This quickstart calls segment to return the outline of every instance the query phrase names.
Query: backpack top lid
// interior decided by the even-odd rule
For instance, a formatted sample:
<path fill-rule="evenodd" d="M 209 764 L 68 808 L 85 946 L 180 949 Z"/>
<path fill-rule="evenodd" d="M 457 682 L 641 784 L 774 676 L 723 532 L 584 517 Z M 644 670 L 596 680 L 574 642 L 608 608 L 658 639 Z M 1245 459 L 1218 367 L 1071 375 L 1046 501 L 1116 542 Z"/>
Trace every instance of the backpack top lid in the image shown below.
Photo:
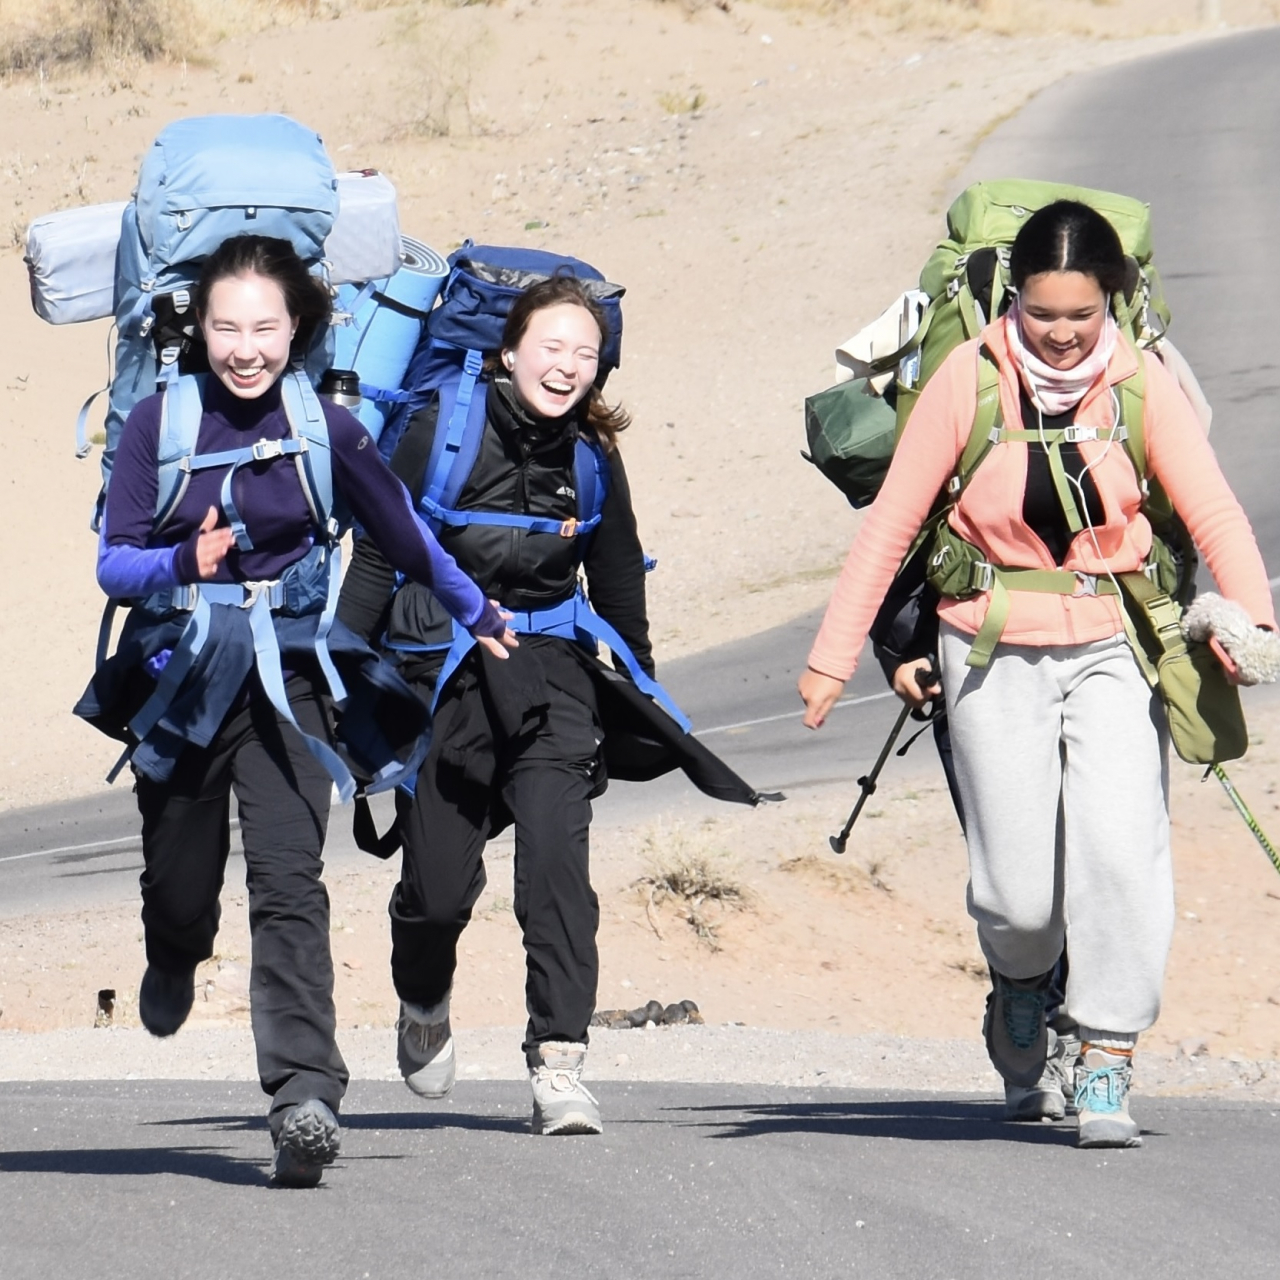
<path fill-rule="evenodd" d="M 138 233 L 153 268 L 203 259 L 231 234 L 251 232 L 287 239 L 305 262 L 319 261 L 338 209 L 337 178 L 319 135 L 287 116 L 269 115 L 213 115 L 179 120 L 165 127 L 143 159 L 135 196 Z"/>
<path fill-rule="evenodd" d="M 621 299 L 626 289 L 607 281 L 595 267 L 572 257 L 535 249 L 478 245 L 468 240 L 448 258 L 450 272 L 437 305 L 427 320 L 427 332 L 434 345 L 487 353 L 499 350 L 508 314 L 515 299 L 530 286 L 564 272 L 583 282 L 606 314 L 610 332 L 600 354 L 601 379 L 620 364 L 622 329 Z"/>

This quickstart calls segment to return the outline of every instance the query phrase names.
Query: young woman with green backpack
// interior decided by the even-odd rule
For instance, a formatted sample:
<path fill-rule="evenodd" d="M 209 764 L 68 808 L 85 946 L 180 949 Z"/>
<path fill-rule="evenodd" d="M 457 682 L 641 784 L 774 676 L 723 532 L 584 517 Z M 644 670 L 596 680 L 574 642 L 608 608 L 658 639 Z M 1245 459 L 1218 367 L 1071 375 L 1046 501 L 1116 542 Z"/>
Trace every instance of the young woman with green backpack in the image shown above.
<path fill-rule="evenodd" d="M 1167 790 L 1168 731 L 1164 713 L 1127 637 L 1117 576 L 1142 571 L 1153 546 L 1144 483 L 1125 448 L 1124 402 L 1138 404 L 1150 478 L 1161 483 L 1225 594 L 1242 605 L 1256 626 L 1276 629 L 1267 575 L 1246 517 L 1229 489 L 1188 401 L 1156 357 L 1138 350 L 1118 330 L 1109 304 L 1124 288 L 1125 262 L 1120 240 L 1106 218 L 1084 204 L 1059 200 L 1030 217 L 1012 245 L 1010 270 L 1017 297 L 1009 312 L 946 358 L 916 402 L 881 491 L 854 542 L 799 685 L 809 727 L 818 728 L 838 699 L 898 566 L 947 488 L 955 498 L 929 556 L 932 581 L 941 587 L 939 656 L 970 858 L 969 906 L 995 985 L 984 1030 L 991 1058 L 1009 1084 L 1032 1088 L 1043 1074 L 1048 1044 L 1044 1014 L 1052 973 L 1069 929 L 1071 962 L 1065 1002 L 1084 1042 L 1075 1075 L 1079 1146 L 1136 1146 L 1142 1138 L 1127 1108 L 1134 1044 L 1157 1017 L 1174 916 Z M 980 393 L 998 395 L 1000 418 L 980 467 L 958 477 Z M 954 588 L 953 561 L 967 556 L 968 589 Z"/>

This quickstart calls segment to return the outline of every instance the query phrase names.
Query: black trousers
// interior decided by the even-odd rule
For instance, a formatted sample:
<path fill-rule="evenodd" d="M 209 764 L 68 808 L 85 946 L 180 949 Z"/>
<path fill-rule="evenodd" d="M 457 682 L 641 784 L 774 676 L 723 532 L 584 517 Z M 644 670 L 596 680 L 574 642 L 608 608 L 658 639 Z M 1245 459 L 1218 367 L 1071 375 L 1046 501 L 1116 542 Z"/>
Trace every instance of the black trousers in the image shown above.
<path fill-rule="evenodd" d="M 230 844 L 230 797 L 235 792 L 245 857 L 252 946 L 250 1005 L 261 1086 L 272 1099 L 269 1123 L 277 1134 L 287 1108 L 314 1097 L 338 1111 L 349 1076 L 336 1044 L 328 896 L 321 877 L 332 780 L 267 700 L 256 682 L 248 705 L 230 714 L 207 749 L 187 748 L 179 758 L 172 779 L 163 785 L 139 776 L 136 791 L 143 824 L 142 914 L 148 963 L 167 971 L 187 971 L 212 955 L 220 916 L 219 900 Z M 315 737 L 329 736 L 326 712 L 309 680 L 293 676 L 286 687 L 299 724 Z"/>
<path fill-rule="evenodd" d="M 540 731 L 499 749 L 488 735 L 466 741 L 467 754 L 495 755 L 493 778 L 486 784 L 460 761 L 459 743 L 444 715 L 437 719 L 438 732 L 409 803 L 398 797 L 403 848 L 402 878 L 390 900 L 393 981 L 400 999 L 424 1006 L 436 1005 L 450 990 L 457 965 L 457 942 L 487 881 L 482 856 L 496 810 L 512 820 L 515 830 L 514 911 L 522 930 L 527 963 L 526 996 L 528 1019 L 524 1049 L 530 1065 L 538 1065 L 538 1045 L 550 1041 L 586 1042 L 596 999 L 599 968 L 596 940 L 600 908 L 589 877 L 589 831 L 598 733 L 593 706 L 553 688 L 551 705 Z"/>

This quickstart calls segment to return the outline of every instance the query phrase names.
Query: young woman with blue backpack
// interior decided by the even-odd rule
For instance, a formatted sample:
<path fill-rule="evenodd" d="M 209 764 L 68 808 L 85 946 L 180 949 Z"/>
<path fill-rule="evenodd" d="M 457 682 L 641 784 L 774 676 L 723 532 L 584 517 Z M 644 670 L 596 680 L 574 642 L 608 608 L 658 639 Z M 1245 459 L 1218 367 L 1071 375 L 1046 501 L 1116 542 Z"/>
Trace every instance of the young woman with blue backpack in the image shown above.
<path fill-rule="evenodd" d="M 109 597 L 132 604 L 115 655 L 102 662 L 76 712 L 127 743 L 143 825 L 142 915 L 148 964 L 139 995 L 140 1020 L 156 1036 L 174 1035 L 192 1010 L 194 969 L 213 954 L 227 854 L 231 794 L 236 795 L 246 865 L 252 945 L 251 1008 L 261 1085 L 269 1096 L 275 1182 L 313 1187 L 339 1150 L 338 1110 L 349 1076 L 336 1044 L 328 902 L 320 862 L 333 784 L 348 799 L 355 767 L 367 780 L 412 766 L 425 748 L 427 710 L 391 668 L 336 620 L 339 537 L 352 514 L 408 579 L 430 586 L 448 613 L 495 658 L 513 641 L 498 611 L 423 526 L 365 430 L 345 409 L 318 399 L 300 365 L 315 333 L 329 322 L 329 295 L 285 240 L 248 235 L 228 239 L 208 257 L 192 300 L 208 359 L 208 375 L 185 375 L 132 409 L 119 439 L 99 537 L 98 580 Z M 342 706 L 344 742 L 334 742 L 329 705 Z"/>
<path fill-rule="evenodd" d="M 1029 216 L 1013 243 L 1008 267 L 1017 296 L 1009 311 L 949 354 L 919 395 L 880 492 L 854 542 L 799 685 L 809 728 L 819 728 L 841 693 L 886 592 L 919 532 L 941 513 L 927 550 L 928 580 L 939 594 L 941 691 L 945 698 L 970 862 L 969 908 L 995 985 L 984 1028 L 989 1054 L 1008 1084 L 1032 1090 L 1044 1077 L 1049 1041 L 1044 1012 L 1068 928 L 1070 957 L 1064 1004 L 1082 1043 L 1074 1078 L 1080 1147 L 1129 1147 L 1142 1141 L 1128 1101 L 1134 1045 L 1157 1017 L 1174 916 L 1166 762 L 1170 731 L 1182 751 L 1173 695 L 1160 674 L 1158 698 L 1147 674 L 1151 645 L 1185 646 L 1155 552 L 1149 494 L 1159 482 L 1223 590 L 1258 628 L 1276 629 L 1268 578 L 1247 520 L 1227 485 L 1189 402 L 1157 357 L 1134 346 L 1118 329 L 1112 308 L 1124 292 L 1127 261 L 1112 223 L 1088 205 L 1064 199 Z M 994 411 L 976 468 L 963 465 L 983 406 Z M 1159 609 L 1164 639 L 1139 633 L 1143 607 Z M 1221 668 L 1209 657 L 1202 679 L 1227 690 Z M 1134 464 L 1137 441 L 1145 447 L 1145 467 Z M 907 666 L 906 677 L 929 665 L 924 658 Z"/>
<path fill-rule="evenodd" d="M 380 547 L 362 539 L 344 586 L 339 615 L 353 630 L 399 656 L 402 674 L 434 702 L 432 746 L 410 793 L 398 793 L 396 839 L 404 848 L 402 877 L 391 898 L 392 976 L 401 1004 L 397 1060 L 408 1087 L 421 1097 L 440 1098 L 452 1089 L 456 1071 L 450 1009 L 460 936 L 486 883 L 485 842 L 511 823 L 515 828 L 514 905 L 527 956 L 525 1052 L 533 1095 L 533 1133 L 601 1133 L 600 1107 L 581 1081 L 598 980 L 598 902 L 588 874 L 591 804 L 610 776 L 643 779 L 681 766 L 704 792 L 749 804 L 759 798 L 688 733 L 688 723 L 655 681 L 646 610 L 644 558 L 617 440 L 629 417 L 603 400 L 599 383 L 617 360 L 617 291 L 573 261 L 548 278 L 538 276 L 553 263 L 510 260 L 521 251 L 464 248 L 433 321 L 438 356 L 447 355 L 456 299 L 470 344 L 405 428 L 390 462 L 445 546 L 509 616 L 520 646 L 499 664 L 450 624 L 432 593 L 401 583 Z M 609 645 L 613 670 L 595 656 L 600 640 Z M 480 313 L 490 316 L 488 334 L 474 327 Z"/>

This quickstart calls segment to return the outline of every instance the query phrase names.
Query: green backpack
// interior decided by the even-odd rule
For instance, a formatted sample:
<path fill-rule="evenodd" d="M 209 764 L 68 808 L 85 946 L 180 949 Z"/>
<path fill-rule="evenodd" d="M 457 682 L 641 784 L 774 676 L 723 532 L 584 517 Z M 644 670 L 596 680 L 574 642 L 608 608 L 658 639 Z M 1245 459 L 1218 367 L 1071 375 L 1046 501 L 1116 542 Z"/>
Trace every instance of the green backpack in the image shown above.
<path fill-rule="evenodd" d="M 1152 346 L 1167 329 L 1169 315 L 1153 260 L 1149 207 L 1135 198 L 1066 185 L 1023 180 L 974 183 L 954 201 L 947 213 L 948 232 L 921 271 L 919 292 L 904 295 L 871 327 L 837 351 L 837 360 L 855 376 L 805 400 L 807 451 L 804 455 L 859 508 L 870 503 L 879 491 L 896 443 L 924 386 L 955 347 L 978 336 L 991 317 L 1003 314 L 1009 304 L 1009 249 L 1031 212 L 1062 199 L 1086 203 L 1107 217 L 1120 236 L 1128 267 L 1125 290 L 1113 299 L 1113 311 L 1122 332 L 1140 347 Z"/>

